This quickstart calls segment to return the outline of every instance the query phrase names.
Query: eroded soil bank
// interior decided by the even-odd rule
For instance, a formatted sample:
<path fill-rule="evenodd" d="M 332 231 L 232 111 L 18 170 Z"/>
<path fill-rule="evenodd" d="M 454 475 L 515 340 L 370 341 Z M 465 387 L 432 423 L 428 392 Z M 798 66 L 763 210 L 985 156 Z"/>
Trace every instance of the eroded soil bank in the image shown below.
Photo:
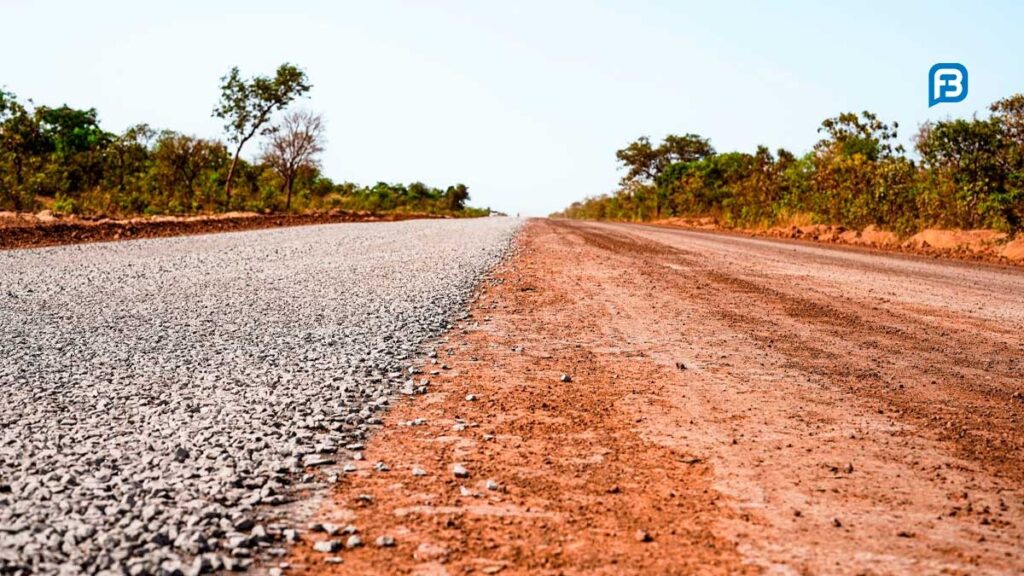
<path fill-rule="evenodd" d="M 902 240 L 896 233 L 869 226 L 862 230 L 849 229 L 841 226 L 824 225 L 782 226 L 767 228 L 734 229 L 721 226 L 712 218 L 671 218 L 650 223 L 656 226 L 664 226 L 695 230 L 713 230 L 758 237 L 766 237 L 842 245 L 962 260 L 1024 265 L 1024 235 L 1019 234 L 1015 237 L 1003 232 L 988 229 L 966 230 L 944 229 L 926 229 Z"/>
<path fill-rule="evenodd" d="M 364 546 L 332 552 L 317 552 L 315 541 L 345 542 L 348 536 L 308 531 L 288 561 L 293 573 L 547 574 L 636 573 L 886 573 L 1013 574 L 1024 570 L 1024 427 L 1024 275 L 1015 270 L 867 254 L 754 239 L 629 226 L 532 221 L 521 238 L 519 252 L 474 303 L 470 316 L 442 342 L 420 378 L 430 378 L 427 394 L 406 397 L 392 409 L 352 472 L 341 477 L 318 522 L 357 528 Z M 394 546 L 376 546 L 380 537 L 394 538 Z"/>
<path fill-rule="evenodd" d="M 206 216 L 137 218 L 124 220 L 103 219 L 93 220 L 24 214 L 4 213 L 0 218 L 0 250 L 83 243 L 249 230 L 289 226 L 351 222 L 392 221 L 437 217 L 429 215 L 396 213 L 378 214 L 339 211 L 325 212 L 327 213 L 266 215 L 251 213 L 230 213 Z"/>

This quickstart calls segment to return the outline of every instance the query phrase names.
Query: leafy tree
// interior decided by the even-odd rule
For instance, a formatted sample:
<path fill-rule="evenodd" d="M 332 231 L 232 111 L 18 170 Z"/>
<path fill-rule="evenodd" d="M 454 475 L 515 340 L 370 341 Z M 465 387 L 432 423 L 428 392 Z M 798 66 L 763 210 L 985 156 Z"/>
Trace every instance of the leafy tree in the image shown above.
<path fill-rule="evenodd" d="M 1012 208 L 1008 211 L 1007 219 L 1014 228 L 1024 227 L 1022 223 L 1024 219 L 1024 94 L 1019 93 L 995 102 L 991 107 L 992 119 L 1001 125 L 1004 137 L 1002 160 L 1007 174 L 1006 189 L 1007 197 L 1004 203 Z"/>
<path fill-rule="evenodd" d="M 452 211 L 460 211 L 464 209 L 466 204 L 470 198 L 468 187 L 460 183 L 453 186 L 448 187 L 445 193 L 445 197 L 448 209 Z"/>
<path fill-rule="evenodd" d="M 823 216 L 829 222 L 859 227 L 871 224 L 880 224 L 880 206 L 895 195 L 909 194 L 910 181 L 898 182 L 890 180 L 894 176 L 907 174 L 892 163 L 902 161 L 903 146 L 894 144 L 898 136 L 896 123 L 890 125 L 878 119 L 875 114 L 865 111 L 860 114 L 846 113 L 824 120 L 818 131 L 827 135 L 815 145 L 814 161 L 815 165 L 811 180 L 813 195 L 808 209 Z"/>
<path fill-rule="evenodd" d="M 993 120 L 999 123 L 1003 130 L 1008 145 L 1017 149 L 1021 154 L 1021 160 L 1024 161 L 1024 94 L 1018 93 L 993 103 L 990 107 Z"/>
<path fill-rule="evenodd" d="M 916 146 L 926 167 L 931 168 L 932 185 L 948 190 L 943 196 L 949 203 L 939 207 L 939 211 L 954 217 L 948 222 L 961 222 L 967 226 L 995 226 L 1012 229 L 1020 226 L 1019 204 L 1024 197 L 1017 189 L 1007 189 L 1012 175 L 1007 171 L 1006 138 L 1002 122 L 997 117 L 985 120 L 974 118 L 970 120 L 958 119 L 924 124 L 918 134 Z"/>
<path fill-rule="evenodd" d="M 227 163 L 227 151 L 222 143 L 203 139 L 170 131 L 165 131 L 160 134 L 152 153 L 153 168 L 168 206 L 172 212 L 193 211 L 196 197 L 202 190 L 203 179 Z"/>
<path fill-rule="evenodd" d="M 150 159 L 150 146 L 157 133 L 149 125 L 144 123 L 131 126 L 120 135 L 112 139 L 106 149 L 106 166 L 104 172 L 107 186 L 112 188 L 122 194 L 127 191 L 129 184 L 142 185 L 137 181 L 147 171 Z"/>
<path fill-rule="evenodd" d="M 282 110 L 295 99 L 307 93 L 311 87 L 305 73 L 294 65 L 285 63 L 278 68 L 274 77 L 257 76 L 247 80 L 242 78 L 239 69 L 235 66 L 222 80 L 220 102 L 213 112 L 214 117 L 224 120 L 228 139 L 235 147 L 233 156 L 224 185 L 226 209 L 231 207 L 231 189 L 240 155 L 245 144 L 258 134 L 265 135 L 273 131 L 270 121 L 274 112 Z"/>
<path fill-rule="evenodd" d="M 417 181 L 410 184 L 407 188 L 407 192 L 413 201 L 418 201 L 427 199 L 432 196 L 432 192 L 426 184 Z"/>
<path fill-rule="evenodd" d="M 281 177 L 286 195 L 285 209 L 290 211 L 294 184 L 301 169 L 319 168 L 319 160 L 317 156 L 323 151 L 324 139 L 324 125 L 322 117 L 318 114 L 306 111 L 297 111 L 286 115 L 280 124 L 270 137 L 264 149 L 263 161 L 273 168 Z"/>
<path fill-rule="evenodd" d="M 681 167 L 713 155 L 714 151 L 708 140 L 694 134 L 681 135 L 667 135 L 659 146 L 654 147 L 647 137 L 641 137 L 616 153 L 617 160 L 627 169 L 627 174 L 622 178 L 621 183 L 628 194 L 640 196 L 633 204 L 637 210 L 649 201 L 653 202 L 655 217 L 661 217 L 663 208 L 670 203 L 670 194 L 667 186 L 659 185 L 653 191 L 646 188 L 659 182 L 672 181 L 663 177 L 663 173 L 675 166 L 678 173 Z"/>
<path fill-rule="evenodd" d="M 52 143 L 43 132 L 37 116 L 29 111 L 12 93 L 0 91 L 0 169 L 0 193 L 4 206 L 18 211 L 31 207 L 34 191 L 41 183 L 46 158 L 52 150 Z"/>
<path fill-rule="evenodd" d="M 53 108 L 43 106 L 36 108 L 35 113 L 43 134 L 52 143 L 52 155 L 49 174 L 49 184 L 52 191 L 73 196 L 99 185 L 103 177 L 104 150 L 115 137 L 100 128 L 96 109 L 80 110 L 65 106 Z"/>
<path fill-rule="evenodd" d="M 654 147 L 647 136 L 643 136 L 616 152 L 617 159 L 628 170 L 622 180 L 622 184 L 634 182 L 645 184 L 653 183 L 667 167 L 673 164 L 690 162 L 714 155 L 714 150 L 708 140 L 694 134 L 687 134 L 682 136 L 668 135 L 659 146 Z"/>
<path fill-rule="evenodd" d="M 651 143 L 648 137 L 642 136 L 635 141 L 630 143 L 624 148 L 617 151 L 616 156 L 620 163 L 627 169 L 627 173 L 622 179 L 623 186 L 630 182 L 650 182 L 656 179 L 662 168 L 659 162 L 659 153 Z"/>
<path fill-rule="evenodd" d="M 819 134 L 823 132 L 828 136 L 818 142 L 814 149 L 823 155 L 833 155 L 852 156 L 858 153 L 868 160 L 873 161 L 892 155 L 893 152 L 902 153 L 904 148 L 900 145 L 893 147 L 892 143 L 897 137 L 898 123 L 894 122 L 891 126 L 879 120 L 875 114 L 865 111 L 859 116 L 849 112 L 824 120 L 818 130 Z"/>
<path fill-rule="evenodd" d="M 666 165 L 683 162 L 694 162 L 714 155 L 715 151 L 709 140 L 694 134 L 686 134 L 682 136 L 670 135 L 665 137 L 658 151 Z"/>

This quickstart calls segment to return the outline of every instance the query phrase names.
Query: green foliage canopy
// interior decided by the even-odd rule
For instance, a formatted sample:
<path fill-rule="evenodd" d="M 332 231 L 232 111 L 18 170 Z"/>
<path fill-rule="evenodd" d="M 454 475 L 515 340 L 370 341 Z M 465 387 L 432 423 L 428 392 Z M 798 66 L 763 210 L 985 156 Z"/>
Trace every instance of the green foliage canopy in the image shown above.
<path fill-rule="evenodd" d="M 977 228 L 988 227 L 1013 232 L 1024 229 L 1024 95 L 1016 94 L 992 104 L 989 118 L 951 119 L 922 125 L 914 140 L 920 161 L 909 158 L 898 141 L 898 124 L 884 122 L 871 112 L 845 113 L 824 120 L 819 129 L 821 137 L 812 151 L 800 158 L 781 148 L 774 155 L 762 145 L 752 154 L 738 152 L 716 153 L 708 141 L 698 135 L 669 136 L 657 147 L 643 136 L 615 153 L 626 173 L 617 192 L 580 201 L 556 215 L 574 218 L 622 220 L 650 220 L 677 216 L 714 218 L 729 226 L 764 226 L 797 221 L 861 227 L 873 224 L 907 234 L 929 226 Z"/>
<path fill-rule="evenodd" d="M 286 113 L 277 125 L 273 116 L 311 88 L 304 72 L 287 63 L 272 77 L 242 78 L 236 67 L 222 79 L 220 103 L 213 114 L 224 119 L 230 151 L 224 142 L 138 124 L 116 135 L 102 129 L 96 109 L 37 106 L 4 89 L 0 90 L 0 210 L 35 210 L 45 206 L 57 212 L 91 215 L 120 216 L 140 214 L 190 214 L 231 209 L 258 211 L 346 210 L 380 212 L 397 211 L 458 216 L 486 216 L 490 211 L 468 208 L 469 190 L 463 183 L 438 189 L 417 181 L 409 185 L 382 183 L 366 187 L 347 182 L 337 183 L 321 173 L 318 155 L 323 149 L 322 124 L 319 115 L 301 112 Z M 270 136 L 262 154 L 254 163 L 240 157 L 243 145 L 259 136 Z"/>

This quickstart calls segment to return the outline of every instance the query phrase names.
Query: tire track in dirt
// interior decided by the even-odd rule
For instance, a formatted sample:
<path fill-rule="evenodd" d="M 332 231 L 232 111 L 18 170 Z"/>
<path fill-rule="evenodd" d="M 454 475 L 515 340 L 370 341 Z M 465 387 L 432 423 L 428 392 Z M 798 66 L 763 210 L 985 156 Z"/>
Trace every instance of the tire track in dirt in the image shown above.
<path fill-rule="evenodd" d="M 719 314 L 748 336 L 793 358 L 792 366 L 801 366 L 832 383 L 842 384 L 852 393 L 879 399 L 881 409 L 894 409 L 917 426 L 933 429 L 940 439 L 956 442 L 962 456 L 980 462 L 1018 482 L 1024 480 L 1024 436 L 1018 433 L 1024 426 L 1024 347 L 1020 333 L 1015 339 L 991 323 L 975 323 L 969 330 L 919 319 L 918 313 L 908 313 L 856 299 L 837 300 L 803 286 L 772 287 L 765 276 L 753 277 L 695 262 L 687 251 L 670 262 L 689 268 L 710 283 L 711 289 L 691 290 L 688 297 L 713 305 L 721 290 L 736 295 L 734 307 L 719 307 Z M 672 273 L 685 276 L 677 267 Z M 659 245 L 658 251 L 664 255 L 664 245 Z"/>

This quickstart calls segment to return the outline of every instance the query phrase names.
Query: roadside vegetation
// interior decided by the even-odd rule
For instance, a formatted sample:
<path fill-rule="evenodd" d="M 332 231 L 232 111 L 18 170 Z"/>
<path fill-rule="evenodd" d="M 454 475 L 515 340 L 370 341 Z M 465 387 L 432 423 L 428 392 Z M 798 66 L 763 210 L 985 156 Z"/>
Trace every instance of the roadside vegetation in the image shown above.
<path fill-rule="evenodd" d="M 139 123 L 118 134 L 102 129 L 97 110 L 37 105 L 0 88 L 0 210 L 31 211 L 47 208 L 58 213 L 100 216 L 185 215 L 243 210 L 267 213 L 341 210 L 367 212 L 398 212 L 464 216 L 488 215 L 489 210 L 468 208 L 469 190 L 463 183 L 439 188 L 420 183 L 363 185 L 333 181 L 322 172 L 319 158 L 325 147 L 325 121 L 319 113 L 291 107 L 312 88 L 305 73 L 293 65 L 283 64 L 273 76 L 243 77 L 236 67 L 221 80 L 221 97 L 212 114 L 224 122 L 225 140 L 203 138 Z M 253 160 L 246 159 L 245 152 L 252 152 Z"/>
<path fill-rule="evenodd" d="M 626 221 L 650 221 L 669 218 L 712 218 L 725 227 L 757 228 L 784 225 L 827 224 L 859 229 L 872 225 L 906 235 L 931 227 L 976 229 L 989 228 L 1011 233 L 1024 229 L 1024 94 L 1018 94 L 992 104 L 988 118 L 951 119 L 923 124 L 914 138 L 915 158 L 898 143 L 897 124 L 887 124 L 870 112 L 841 114 L 823 121 L 819 130 L 822 139 L 804 156 L 760 146 L 753 152 L 716 152 L 708 139 L 692 134 L 667 136 L 659 145 L 642 136 L 615 154 L 626 172 L 619 189 L 610 194 L 588 198 L 555 215 L 569 218 Z"/>

